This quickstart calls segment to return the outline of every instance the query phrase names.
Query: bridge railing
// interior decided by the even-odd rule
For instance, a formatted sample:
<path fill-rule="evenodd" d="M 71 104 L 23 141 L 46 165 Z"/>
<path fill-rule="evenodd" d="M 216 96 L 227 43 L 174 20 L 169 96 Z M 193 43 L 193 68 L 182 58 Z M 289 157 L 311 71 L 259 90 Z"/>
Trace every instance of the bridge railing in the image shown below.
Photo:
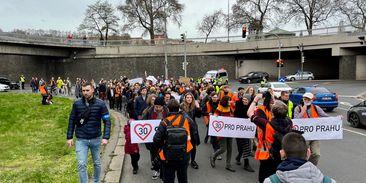
<path fill-rule="evenodd" d="M 153 43 L 149 40 L 140 39 L 120 40 L 111 40 L 105 41 L 85 39 L 69 39 L 65 37 L 47 36 L 41 36 L 26 34 L 4 32 L 0 32 L 0 41 L 9 42 L 36 43 L 58 45 L 83 46 L 91 46 L 95 47 L 102 46 L 136 46 L 159 45 L 164 45 L 164 39 L 156 39 Z M 204 43 L 211 44 L 224 43 L 247 42 L 261 40 L 273 39 L 277 39 L 274 34 L 263 32 L 257 33 L 249 32 L 246 38 L 242 38 L 241 35 L 214 37 L 208 37 L 207 39 L 202 37 L 194 38 L 187 38 L 187 44 L 200 44 Z M 304 37 L 324 35 L 333 35 L 340 34 L 359 35 L 366 34 L 365 30 L 361 30 L 356 28 L 349 25 L 344 26 L 337 26 L 322 28 L 318 28 L 310 30 L 302 30 L 290 31 L 294 35 L 288 36 L 279 35 L 281 39 L 290 39 L 294 37 Z M 180 39 L 168 39 L 166 44 L 171 45 L 184 44 Z"/>

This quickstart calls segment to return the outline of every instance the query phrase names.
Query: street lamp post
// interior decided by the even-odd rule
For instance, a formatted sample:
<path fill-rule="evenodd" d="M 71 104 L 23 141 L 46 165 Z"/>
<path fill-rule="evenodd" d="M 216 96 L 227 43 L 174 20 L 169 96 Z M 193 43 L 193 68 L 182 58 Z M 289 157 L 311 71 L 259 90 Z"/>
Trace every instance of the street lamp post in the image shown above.
<path fill-rule="evenodd" d="M 281 50 L 282 44 L 279 36 L 275 33 L 269 33 L 272 35 L 276 36 L 278 40 L 278 60 L 281 61 Z M 280 80 L 281 74 L 281 63 L 280 66 L 278 68 L 278 81 Z"/>
<path fill-rule="evenodd" d="M 167 50 L 167 30 L 166 19 L 166 15 L 165 17 L 165 23 L 164 21 L 165 25 L 164 38 L 164 48 L 165 64 L 165 80 L 168 80 L 168 65 Z"/>
<path fill-rule="evenodd" d="M 301 54 L 301 70 L 300 79 L 303 79 L 303 65 L 305 61 L 304 51 L 304 47 L 302 42 L 299 46 L 299 47 Z"/>
<path fill-rule="evenodd" d="M 227 11 L 228 15 L 227 22 L 227 26 L 228 38 L 227 42 L 229 43 L 230 42 L 229 38 L 230 32 L 229 34 L 230 30 L 229 25 L 229 19 L 230 21 L 229 16 L 230 16 L 229 13 L 230 5 L 229 4 L 229 0 L 228 1 L 228 10 Z"/>

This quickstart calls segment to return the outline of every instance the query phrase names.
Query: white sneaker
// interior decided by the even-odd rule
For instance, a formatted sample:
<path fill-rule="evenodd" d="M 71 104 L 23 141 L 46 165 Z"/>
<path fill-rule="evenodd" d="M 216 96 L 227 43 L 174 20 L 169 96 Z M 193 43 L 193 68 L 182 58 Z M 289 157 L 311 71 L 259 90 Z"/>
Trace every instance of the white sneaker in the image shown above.
<path fill-rule="evenodd" d="M 222 158 L 219 154 L 219 157 L 218 155 L 216 159 L 218 160 L 222 160 Z"/>
<path fill-rule="evenodd" d="M 152 179 L 155 180 L 157 180 L 159 177 L 160 176 L 160 172 L 158 171 L 153 171 Z"/>

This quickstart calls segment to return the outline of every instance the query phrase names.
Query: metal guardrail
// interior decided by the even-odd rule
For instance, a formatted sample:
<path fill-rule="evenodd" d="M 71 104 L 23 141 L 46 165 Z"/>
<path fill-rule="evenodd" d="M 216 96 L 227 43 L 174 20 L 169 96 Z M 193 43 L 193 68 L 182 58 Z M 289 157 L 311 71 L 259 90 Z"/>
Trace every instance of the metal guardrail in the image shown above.
<path fill-rule="evenodd" d="M 0 41 L 11 42 L 31 43 L 46 44 L 69 46 L 87 46 L 91 47 L 108 46 L 145 46 L 164 45 L 164 39 L 158 39 L 153 43 L 149 40 L 138 39 L 124 40 L 112 40 L 104 41 L 96 40 L 74 39 L 67 39 L 66 37 L 46 36 L 39 36 L 27 34 L 23 34 L 6 32 L 0 32 Z M 310 35 L 308 30 L 289 31 L 295 35 L 293 36 L 284 37 L 280 36 L 282 40 L 283 39 L 297 37 L 304 37 L 324 35 L 349 34 L 347 35 L 362 35 L 366 34 L 365 30 L 361 30 L 348 25 L 344 26 L 336 26 L 323 28 L 311 29 L 312 34 Z M 207 44 L 246 42 L 262 40 L 266 40 L 277 39 L 276 37 L 271 37 L 269 33 L 264 32 L 262 33 L 249 33 L 245 39 L 240 36 L 233 36 L 211 37 L 207 38 Z M 187 44 L 198 44 L 205 43 L 205 38 L 199 37 L 197 38 L 187 38 L 186 41 Z M 166 44 L 171 45 L 183 44 L 180 39 L 172 40 L 174 39 L 168 39 Z"/>

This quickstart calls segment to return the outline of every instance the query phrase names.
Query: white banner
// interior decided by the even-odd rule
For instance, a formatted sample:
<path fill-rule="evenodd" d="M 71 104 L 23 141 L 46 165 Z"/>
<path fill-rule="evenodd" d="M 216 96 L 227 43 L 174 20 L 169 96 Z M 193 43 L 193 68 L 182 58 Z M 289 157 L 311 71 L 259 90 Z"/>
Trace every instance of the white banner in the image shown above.
<path fill-rule="evenodd" d="M 343 139 L 343 134 L 342 121 L 341 117 L 323 117 L 321 118 L 311 118 L 297 119 L 293 119 L 293 129 L 298 130 L 304 132 L 303 136 L 307 140 L 324 140 L 339 139 Z"/>
<path fill-rule="evenodd" d="M 228 117 L 216 116 L 218 117 L 212 116 L 210 116 L 209 127 L 209 135 L 212 136 L 226 137 L 241 138 L 255 138 L 256 126 L 254 123 L 250 122 L 250 119 L 238 118 Z"/>
<path fill-rule="evenodd" d="M 130 130 L 131 136 L 131 142 L 132 144 L 139 143 L 149 143 L 153 142 L 153 138 L 159 125 L 161 121 L 161 119 L 157 120 L 136 120 L 131 122 L 131 126 Z"/>

